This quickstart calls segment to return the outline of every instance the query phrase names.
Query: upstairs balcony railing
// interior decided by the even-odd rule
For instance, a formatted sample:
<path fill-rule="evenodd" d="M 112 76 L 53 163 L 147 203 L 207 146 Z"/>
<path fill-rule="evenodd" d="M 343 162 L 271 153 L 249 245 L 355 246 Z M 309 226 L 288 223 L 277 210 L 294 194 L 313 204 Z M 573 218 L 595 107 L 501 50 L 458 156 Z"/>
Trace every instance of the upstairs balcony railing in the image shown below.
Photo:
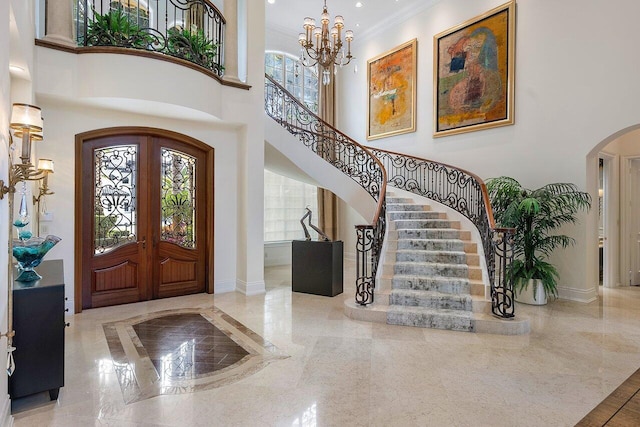
<path fill-rule="evenodd" d="M 356 256 L 357 279 L 355 300 L 358 304 L 367 305 L 374 301 L 375 282 L 386 226 L 386 186 L 387 178 L 385 170 L 381 163 L 370 151 L 322 120 L 307 107 L 268 75 L 265 75 L 265 110 L 267 114 L 296 137 L 308 148 L 337 169 L 351 178 L 369 193 L 378 206 L 370 224 L 356 226 L 357 239 Z"/>
<path fill-rule="evenodd" d="M 76 38 L 78 46 L 110 46 L 158 53 L 188 61 L 203 67 L 217 76 L 222 77 L 224 71 L 223 62 L 223 52 L 225 21 L 219 10 L 208 0 L 78 0 L 74 6 L 76 29 Z"/>
<path fill-rule="evenodd" d="M 368 149 L 379 158 L 387 170 L 388 183 L 398 188 L 406 190 L 443 204 L 455 210 L 471 220 L 480 233 L 491 289 L 492 313 L 498 317 L 509 318 L 514 316 L 513 284 L 507 275 L 508 267 L 513 260 L 513 239 L 515 230 L 508 228 L 496 228 L 488 194 L 485 184 L 478 176 L 456 167 L 421 158 L 374 148 Z"/>

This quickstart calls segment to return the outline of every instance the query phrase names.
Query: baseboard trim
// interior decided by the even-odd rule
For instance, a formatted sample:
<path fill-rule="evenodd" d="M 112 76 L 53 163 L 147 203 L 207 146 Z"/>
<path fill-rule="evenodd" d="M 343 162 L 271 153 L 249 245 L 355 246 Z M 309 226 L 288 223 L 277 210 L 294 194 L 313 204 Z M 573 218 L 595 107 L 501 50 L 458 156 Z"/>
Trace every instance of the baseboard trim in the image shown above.
<path fill-rule="evenodd" d="M 224 281 L 220 281 L 214 282 L 214 294 L 220 294 L 224 293 L 233 292 L 236 290 L 236 285 L 233 280 L 228 280 Z"/>
<path fill-rule="evenodd" d="M 4 405 L 0 414 L 0 420 L 2 421 L 1 425 L 6 427 L 10 427 L 13 426 L 13 418 L 11 414 L 11 400 L 9 395 L 7 393 Z"/>
<path fill-rule="evenodd" d="M 265 283 L 264 281 L 249 282 L 245 282 L 238 279 L 236 282 L 236 290 L 248 296 L 262 294 L 266 292 Z"/>
<path fill-rule="evenodd" d="M 598 294 L 596 289 L 584 289 L 574 288 L 563 286 L 558 286 L 558 290 L 559 298 L 564 299 L 570 300 L 583 303 L 588 303 L 598 300 Z"/>

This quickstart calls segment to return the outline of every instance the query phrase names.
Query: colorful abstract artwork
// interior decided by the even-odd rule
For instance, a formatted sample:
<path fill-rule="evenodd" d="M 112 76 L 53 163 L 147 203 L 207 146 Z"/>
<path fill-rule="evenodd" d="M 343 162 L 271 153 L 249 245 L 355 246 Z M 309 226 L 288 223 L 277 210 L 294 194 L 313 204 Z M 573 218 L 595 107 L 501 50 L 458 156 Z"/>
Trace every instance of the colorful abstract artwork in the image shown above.
<path fill-rule="evenodd" d="M 410 41 L 368 61 L 368 116 L 367 139 L 370 140 L 415 131 L 416 91 L 416 61 L 417 39 Z"/>
<path fill-rule="evenodd" d="M 435 36 L 434 41 L 434 73 L 435 77 L 434 100 L 435 121 L 434 126 L 434 136 L 442 136 L 513 124 L 514 44 L 515 2 L 510 2 Z"/>

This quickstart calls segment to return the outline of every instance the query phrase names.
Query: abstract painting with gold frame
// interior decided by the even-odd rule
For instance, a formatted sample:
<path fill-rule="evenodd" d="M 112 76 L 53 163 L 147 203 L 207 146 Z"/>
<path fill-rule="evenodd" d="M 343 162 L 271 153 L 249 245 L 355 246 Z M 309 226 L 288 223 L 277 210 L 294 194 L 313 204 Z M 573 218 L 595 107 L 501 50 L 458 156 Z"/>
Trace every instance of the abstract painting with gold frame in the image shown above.
<path fill-rule="evenodd" d="M 367 61 L 368 77 L 368 114 L 367 139 L 371 140 L 415 131 L 416 101 L 417 39 L 413 39 L 385 53 Z"/>
<path fill-rule="evenodd" d="M 434 136 L 436 137 L 514 124 L 514 61 L 515 1 L 502 5 L 446 31 L 434 36 Z"/>

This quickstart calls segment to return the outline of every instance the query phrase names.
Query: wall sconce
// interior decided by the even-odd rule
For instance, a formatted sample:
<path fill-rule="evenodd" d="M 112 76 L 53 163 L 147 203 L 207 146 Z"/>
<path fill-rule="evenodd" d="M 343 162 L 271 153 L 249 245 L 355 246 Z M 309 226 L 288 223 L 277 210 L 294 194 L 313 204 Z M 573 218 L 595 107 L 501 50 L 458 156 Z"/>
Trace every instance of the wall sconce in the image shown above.
<path fill-rule="evenodd" d="M 53 160 L 49 159 L 39 159 L 38 164 L 37 171 L 42 174 L 42 184 L 39 188 L 39 193 L 37 197 L 33 195 L 33 203 L 35 204 L 40 202 L 41 197 L 54 194 L 48 187 L 48 175 L 54 172 L 54 164 Z"/>
<path fill-rule="evenodd" d="M 43 196 L 53 195 L 55 193 L 48 188 L 48 175 L 54 172 L 54 162 L 50 159 L 38 159 L 37 171 L 43 175 L 41 187 L 39 187 L 38 196 L 33 196 L 33 204 L 36 205 L 35 214 L 35 220 L 36 218 L 35 227 L 36 235 L 40 236 L 40 217 L 42 214 L 40 211 L 41 205 L 40 203 Z M 42 200 L 43 204 L 44 200 Z"/>
<path fill-rule="evenodd" d="M 8 193 L 15 193 L 15 185 L 21 181 L 42 179 L 46 174 L 34 169 L 33 165 L 30 162 L 32 141 L 41 141 L 43 138 L 42 134 L 43 130 L 43 121 L 40 108 L 29 104 L 14 103 L 12 107 L 12 112 L 10 124 L 10 128 L 14 131 L 15 136 L 22 139 L 21 156 L 20 154 L 21 163 L 10 165 L 8 184 L 0 179 L 0 200 Z M 10 134 L 10 145 L 14 142 Z"/>

